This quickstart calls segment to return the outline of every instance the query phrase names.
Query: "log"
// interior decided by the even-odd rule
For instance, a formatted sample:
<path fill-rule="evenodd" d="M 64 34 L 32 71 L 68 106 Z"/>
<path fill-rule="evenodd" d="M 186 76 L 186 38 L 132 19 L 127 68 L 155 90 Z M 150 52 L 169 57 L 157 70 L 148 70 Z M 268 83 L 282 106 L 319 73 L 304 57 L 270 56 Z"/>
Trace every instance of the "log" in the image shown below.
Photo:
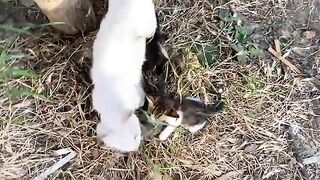
<path fill-rule="evenodd" d="M 34 0 L 41 10 L 48 18 L 52 24 L 53 27 L 67 34 L 73 35 L 90 31 L 95 30 L 97 21 L 91 2 L 88 0 Z"/>

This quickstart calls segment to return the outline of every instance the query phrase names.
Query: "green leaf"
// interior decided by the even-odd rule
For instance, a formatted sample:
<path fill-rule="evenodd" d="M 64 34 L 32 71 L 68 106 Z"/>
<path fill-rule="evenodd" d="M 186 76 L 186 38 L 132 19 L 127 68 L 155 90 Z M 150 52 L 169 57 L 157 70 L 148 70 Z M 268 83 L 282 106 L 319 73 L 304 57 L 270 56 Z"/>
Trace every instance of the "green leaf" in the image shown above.
<path fill-rule="evenodd" d="M 40 95 L 34 92 L 29 89 L 23 88 L 12 88 L 8 90 L 7 90 L 5 94 L 5 96 L 12 100 L 13 99 L 23 96 L 38 96 Z"/>
<path fill-rule="evenodd" d="M 244 48 L 241 44 L 237 44 L 233 43 L 232 45 L 231 43 L 231 48 L 237 52 L 237 53 L 243 51 L 244 49 Z"/>
<path fill-rule="evenodd" d="M 4 24 L 0 24 L 0 30 L 12 31 L 19 34 L 26 34 L 31 35 L 33 34 L 28 31 L 29 27 L 19 28 L 12 26 L 14 25 Z"/>
<path fill-rule="evenodd" d="M 32 71 L 19 69 L 11 69 L 10 72 L 10 76 L 17 77 L 21 77 L 32 78 L 32 79 L 37 77 Z"/>
<path fill-rule="evenodd" d="M 222 9 L 219 11 L 219 15 L 218 15 L 221 20 L 226 22 L 230 22 L 232 19 L 232 15 L 230 11 L 226 9 Z"/>
<path fill-rule="evenodd" d="M 244 50 L 243 53 L 238 53 L 237 55 L 237 59 L 240 64 L 245 65 L 247 63 L 248 59 L 248 58 L 247 54 Z"/>
<path fill-rule="evenodd" d="M 213 44 L 210 44 L 202 45 L 197 44 L 193 46 L 192 51 L 197 57 L 197 58 L 199 62 L 203 67 L 207 67 L 209 68 L 215 63 L 216 63 L 220 55 L 220 54 L 219 50 L 217 46 Z"/>
<path fill-rule="evenodd" d="M 232 44 L 231 47 L 233 49 L 237 52 L 236 57 L 237 55 L 237 60 L 238 60 L 240 64 L 246 64 L 248 59 L 248 51 L 246 51 L 245 47 L 244 47 L 240 44 Z"/>
<path fill-rule="evenodd" d="M 26 56 L 22 54 L 20 55 L 9 54 L 5 51 L 3 50 L 0 55 L 0 69 L 2 65 L 3 67 L 5 63 L 9 60 L 18 59 L 22 59 L 20 58 L 26 57 Z"/>
<path fill-rule="evenodd" d="M 250 56 L 251 57 L 260 58 L 264 55 L 262 50 L 260 49 L 258 44 L 254 43 L 252 45 L 251 43 L 248 47 L 248 49 Z"/>
<path fill-rule="evenodd" d="M 33 79 L 37 78 L 37 77 L 32 71 L 19 69 L 14 69 L 10 68 L 12 69 L 5 69 L 1 71 L 0 72 L 0 81 L 3 80 L 7 79 L 5 78 L 18 77 L 23 77 Z"/>
<path fill-rule="evenodd" d="M 248 31 L 247 30 L 245 27 L 241 27 L 237 26 L 236 27 L 235 40 L 236 38 L 237 42 L 241 44 L 245 44 L 247 40 Z"/>

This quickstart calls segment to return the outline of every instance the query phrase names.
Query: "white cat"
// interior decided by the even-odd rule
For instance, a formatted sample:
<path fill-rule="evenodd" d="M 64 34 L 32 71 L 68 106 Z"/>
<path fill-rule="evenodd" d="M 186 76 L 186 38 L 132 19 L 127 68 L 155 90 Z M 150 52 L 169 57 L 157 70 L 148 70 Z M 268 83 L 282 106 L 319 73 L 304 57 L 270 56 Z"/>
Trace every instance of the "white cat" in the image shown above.
<path fill-rule="evenodd" d="M 155 32 L 157 24 L 154 5 L 152 0 L 109 0 L 108 12 L 102 21 L 93 46 L 93 65 L 91 71 L 91 76 L 94 86 L 92 94 L 92 98 L 94 109 L 101 115 L 101 121 L 97 127 L 97 136 L 104 141 L 105 145 L 113 149 L 126 152 L 129 151 L 136 151 L 140 145 L 141 137 L 141 130 L 138 119 L 133 112 L 138 108 L 143 105 L 145 94 L 143 90 L 141 82 L 142 76 L 141 70 L 144 60 L 145 62 L 146 38 L 152 37 Z"/>

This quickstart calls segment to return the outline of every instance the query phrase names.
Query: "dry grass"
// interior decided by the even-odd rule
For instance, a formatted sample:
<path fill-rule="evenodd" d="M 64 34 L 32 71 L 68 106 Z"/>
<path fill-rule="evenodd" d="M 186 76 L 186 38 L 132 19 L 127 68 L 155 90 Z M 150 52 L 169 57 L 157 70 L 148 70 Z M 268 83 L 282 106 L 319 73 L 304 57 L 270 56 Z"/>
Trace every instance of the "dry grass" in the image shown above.
<path fill-rule="evenodd" d="M 203 179 L 285 179 L 320 178 L 320 165 L 301 166 L 301 158 L 308 157 L 319 151 L 320 132 L 315 124 L 319 121 L 319 89 L 316 89 L 309 79 L 303 79 L 296 76 L 291 71 L 281 72 L 281 65 L 278 60 L 272 57 L 265 51 L 265 59 L 252 59 L 245 64 L 238 63 L 230 46 L 234 41 L 234 32 L 219 27 L 219 9 L 232 9 L 247 18 L 246 24 L 250 19 L 258 24 L 268 20 L 267 16 L 272 18 L 280 14 L 286 14 L 286 8 L 290 5 L 291 1 L 232 1 L 228 2 L 199 0 L 188 1 L 172 0 L 158 0 L 157 4 L 163 30 L 170 35 L 165 47 L 170 57 L 170 62 L 167 67 L 169 90 L 180 94 L 198 96 L 208 101 L 212 100 L 218 88 L 223 87 L 224 91 L 223 96 L 226 106 L 223 112 L 215 115 L 205 129 L 193 136 L 181 128 L 167 142 L 161 142 L 156 138 L 143 144 L 138 152 L 124 155 L 109 151 L 101 148 L 95 137 L 95 128 L 98 118 L 91 106 L 90 91 L 91 87 L 89 75 L 90 61 L 87 53 L 94 37 L 94 32 L 84 37 L 62 39 L 52 33 L 45 33 L 40 37 L 19 38 L 15 46 L 10 51 L 22 50 L 31 57 L 24 60 L 26 68 L 30 68 L 41 77 L 35 82 L 30 82 L 23 79 L 13 79 L 9 82 L 15 86 L 21 85 L 29 87 L 38 93 L 45 95 L 45 98 L 22 98 L 14 103 L 10 103 L 4 99 L 0 101 L 0 117 L 4 123 L 0 132 L 0 179 L 31 179 L 60 159 L 51 153 L 55 150 L 69 147 L 77 152 L 77 157 L 63 168 L 52 175 L 51 179 Z M 190 49 L 193 44 L 202 43 L 216 44 L 220 52 L 218 60 L 212 69 L 202 67 Z M 273 35 L 265 37 L 271 44 Z M 319 56 L 316 63 L 316 68 L 320 68 Z"/>

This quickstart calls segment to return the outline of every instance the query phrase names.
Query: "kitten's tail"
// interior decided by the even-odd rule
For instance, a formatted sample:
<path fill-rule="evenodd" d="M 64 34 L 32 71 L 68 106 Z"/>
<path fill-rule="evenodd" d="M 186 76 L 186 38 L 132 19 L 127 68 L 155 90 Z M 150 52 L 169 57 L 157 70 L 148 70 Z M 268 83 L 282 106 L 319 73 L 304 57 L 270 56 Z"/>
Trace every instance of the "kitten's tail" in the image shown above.
<path fill-rule="evenodd" d="M 224 104 L 222 100 L 221 99 L 221 94 L 218 94 L 218 98 L 213 103 L 207 104 L 206 104 L 199 99 L 197 98 L 189 98 L 189 97 L 184 100 L 186 106 L 184 107 L 188 107 L 191 108 L 193 112 L 197 114 L 201 114 L 205 116 L 209 116 L 222 110 L 224 106 Z"/>
<path fill-rule="evenodd" d="M 221 93 L 218 93 L 217 96 L 217 100 L 214 101 L 214 103 L 208 104 L 207 104 L 205 109 L 206 109 L 205 111 L 210 114 L 217 113 L 215 112 L 219 112 L 223 109 L 224 105 L 224 101 L 223 103 L 221 96 Z"/>
<path fill-rule="evenodd" d="M 207 104 L 205 110 L 208 114 L 212 114 L 220 111 L 223 109 L 224 105 L 223 101 L 219 100 L 215 101 L 215 102 L 211 104 Z"/>

